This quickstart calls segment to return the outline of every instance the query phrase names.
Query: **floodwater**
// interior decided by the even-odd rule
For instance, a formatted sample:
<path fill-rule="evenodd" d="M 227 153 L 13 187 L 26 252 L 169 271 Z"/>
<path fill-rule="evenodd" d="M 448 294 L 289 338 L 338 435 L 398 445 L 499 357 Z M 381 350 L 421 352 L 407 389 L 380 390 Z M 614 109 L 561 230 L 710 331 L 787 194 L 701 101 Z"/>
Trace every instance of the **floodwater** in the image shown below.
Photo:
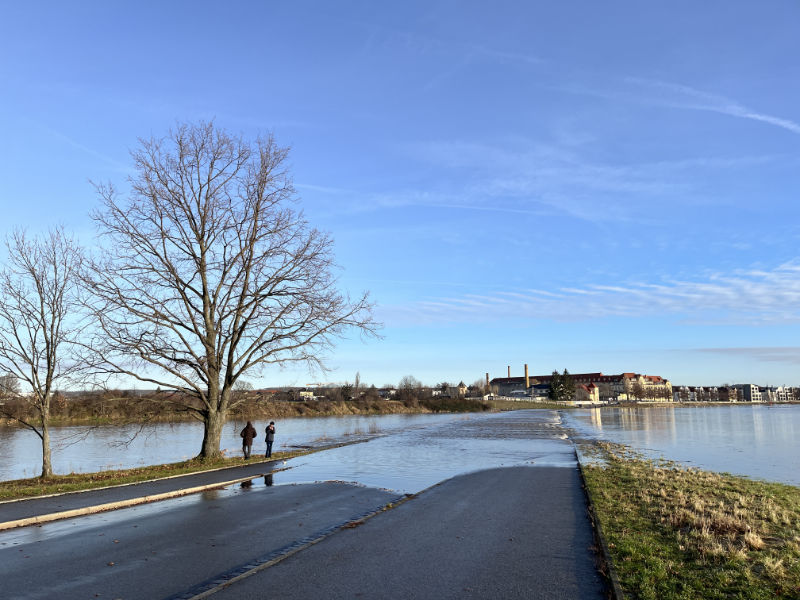
<path fill-rule="evenodd" d="M 60 474 L 92 472 L 182 461 L 197 455 L 200 451 L 204 430 L 200 423 L 171 423 L 158 423 L 141 428 L 137 425 L 88 427 L 57 427 L 51 429 L 52 460 L 54 472 Z M 273 452 L 305 446 L 314 447 L 334 442 L 368 438 L 405 429 L 454 420 L 458 415 L 401 414 L 368 416 L 360 415 L 280 419 L 276 421 L 277 433 Z M 19 428 L 0 426 L 0 481 L 38 476 L 41 472 L 41 441 L 33 432 Z M 225 425 L 221 442 L 222 451 L 231 456 L 241 455 L 241 439 L 239 434 L 245 423 L 240 421 L 232 421 Z M 266 422 L 254 422 L 258 433 L 253 448 L 253 454 L 263 453 L 265 448 L 264 433 Z"/>
<path fill-rule="evenodd" d="M 467 472 L 499 467 L 522 466 L 576 466 L 576 458 L 573 445 L 568 439 L 557 411 L 518 411 L 495 414 L 471 414 L 461 416 L 453 420 L 377 438 L 365 443 L 347 446 L 286 461 L 287 470 L 273 475 L 273 483 L 301 483 L 332 480 L 349 482 L 407 493 L 416 493 L 439 482 Z"/>
<path fill-rule="evenodd" d="M 655 458 L 661 457 L 706 470 L 742 475 L 757 479 L 800 485 L 800 405 L 738 404 L 729 405 L 685 406 L 678 405 L 633 407 L 605 407 L 601 409 L 585 409 L 563 412 L 564 423 L 573 430 L 576 437 L 607 440 L 627 445 Z"/>

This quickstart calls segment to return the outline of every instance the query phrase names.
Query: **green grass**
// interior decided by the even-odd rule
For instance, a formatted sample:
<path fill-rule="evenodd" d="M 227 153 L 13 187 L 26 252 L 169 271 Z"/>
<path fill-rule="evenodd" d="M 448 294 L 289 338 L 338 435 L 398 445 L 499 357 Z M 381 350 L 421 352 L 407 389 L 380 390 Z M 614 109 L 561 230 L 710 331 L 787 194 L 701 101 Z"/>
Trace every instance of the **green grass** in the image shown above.
<path fill-rule="evenodd" d="M 220 468 L 268 461 L 263 458 L 259 459 L 255 458 L 246 462 L 240 457 L 221 457 L 223 458 L 205 460 L 193 459 L 187 461 L 127 469 L 103 471 L 91 473 L 74 473 L 46 478 L 33 478 L 5 481 L 0 482 L 0 500 L 7 500 L 78 491 L 152 480 L 172 476 L 200 472 Z M 319 449 L 286 452 L 275 452 L 270 460 L 282 460 L 313 452 Z"/>
<path fill-rule="evenodd" d="M 800 598 L 800 488 L 685 468 L 669 462 L 646 460 L 619 446 L 601 443 L 599 450 L 605 464 L 584 467 L 585 478 L 616 569 L 626 597 L 635 600 L 720 599 L 759 600 Z"/>

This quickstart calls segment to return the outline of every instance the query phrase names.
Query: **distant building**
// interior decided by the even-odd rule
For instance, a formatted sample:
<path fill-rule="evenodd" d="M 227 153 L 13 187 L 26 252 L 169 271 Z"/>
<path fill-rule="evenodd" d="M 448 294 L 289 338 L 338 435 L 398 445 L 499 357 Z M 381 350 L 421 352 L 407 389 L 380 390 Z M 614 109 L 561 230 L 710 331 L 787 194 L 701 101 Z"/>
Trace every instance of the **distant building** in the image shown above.
<path fill-rule="evenodd" d="M 747 402 L 763 402 L 759 386 L 752 384 L 735 384 L 734 386 L 739 392 L 740 401 Z"/>
<path fill-rule="evenodd" d="M 582 384 L 575 385 L 574 402 L 588 402 L 597 403 L 600 401 L 599 392 L 599 388 L 593 383 L 589 383 L 588 385 Z"/>
<path fill-rule="evenodd" d="M 671 401 L 673 397 L 672 384 L 666 379 L 657 375 L 645 375 L 633 373 L 624 373 L 617 375 L 605 375 L 601 372 L 569 374 L 576 387 L 576 398 L 585 391 L 578 392 L 579 386 L 595 386 L 589 394 L 599 401 L 609 402 L 626 401 Z M 542 397 L 542 389 L 536 387 L 542 385 L 548 388 L 552 375 L 543 375 L 527 376 L 527 364 L 525 377 L 513 377 L 495 378 L 489 381 L 490 388 L 503 397 L 521 393 L 537 397 Z"/>
<path fill-rule="evenodd" d="M 785 386 L 780 386 L 778 387 L 767 387 L 759 389 L 763 401 L 768 402 L 791 402 L 794 400 L 794 396 L 792 392 L 792 389 Z"/>

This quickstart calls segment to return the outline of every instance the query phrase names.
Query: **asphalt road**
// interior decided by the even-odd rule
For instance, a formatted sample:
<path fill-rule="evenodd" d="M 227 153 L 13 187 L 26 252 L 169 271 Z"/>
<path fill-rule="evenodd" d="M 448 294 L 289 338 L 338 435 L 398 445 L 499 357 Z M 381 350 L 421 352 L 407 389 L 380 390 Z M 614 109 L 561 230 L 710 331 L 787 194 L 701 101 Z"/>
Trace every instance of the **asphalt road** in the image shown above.
<path fill-rule="evenodd" d="M 597 572 L 593 539 L 578 472 L 574 469 L 551 467 L 518 467 L 483 471 L 457 477 L 427 490 L 417 497 L 371 519 L 356 528 L 345 529 L 271 567 L 230 586 L 211 596 L 216 600 L 338 598 L 444 599 L 448 598 L 559 599 L 590 600 L 608 598 L 605 582 Z"/>
<path fill-rule="evenodd" d="M 605 583 L 596 570 L 592 534 L 577 469 L 554 467 L 516 467 L 475 472 L 448 480 L 408 499 L 393 492 L 334 482 L 300 485 L 267 486 L 264 479 L 255 480 L 251 487 L 236 486 L 169 501 L 0 533 L 0 597 L 19 599 L 72 598 L 119 598 L 123 599 L 190 598 L 213 590 L 215 599 L 280 598 L 451 598 L 606 599 Z M 375 515 L 356 526 L 352 525 L 366 515 Z"/>

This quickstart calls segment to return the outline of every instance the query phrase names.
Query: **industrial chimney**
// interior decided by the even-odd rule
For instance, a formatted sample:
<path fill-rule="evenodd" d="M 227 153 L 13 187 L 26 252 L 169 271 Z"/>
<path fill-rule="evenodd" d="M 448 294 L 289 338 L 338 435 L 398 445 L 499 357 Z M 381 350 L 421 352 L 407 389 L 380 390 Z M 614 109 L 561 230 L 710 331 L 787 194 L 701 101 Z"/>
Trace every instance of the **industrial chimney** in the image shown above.
<path fill-rule="evenodd" d="M 526 391 L 530 386 L 529 381 L 529 375 L 528 366 L 526 363 L 524 366 L 524 371 L 525 387 Z"/>
<path fill-rule="evenodd" d="M 510 364 L 507 368 L 507 373 L 508 373 L 507 377 L 510 378 L 511 378 L 511 369 Z"/>

